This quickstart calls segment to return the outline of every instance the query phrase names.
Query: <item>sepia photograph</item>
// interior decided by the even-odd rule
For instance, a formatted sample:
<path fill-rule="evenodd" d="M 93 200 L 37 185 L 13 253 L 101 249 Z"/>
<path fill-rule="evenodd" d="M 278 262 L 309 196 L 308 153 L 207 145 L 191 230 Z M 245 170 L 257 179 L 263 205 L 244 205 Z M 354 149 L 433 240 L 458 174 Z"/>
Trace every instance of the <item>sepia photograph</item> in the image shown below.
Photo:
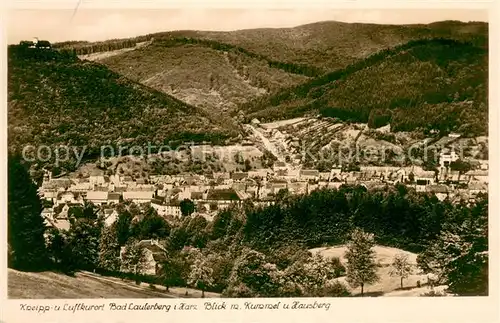
<path fill-rule="evenodd" d="M 489 126 L 489 27 L 487 10 L 441 9 L 244 10 L 240 9 L 177 10 L 88 9 L 78 1 L 74 9 L 20 9 L 11 11 L 7 20 L 7 211 L 7 294 L 9 299 L 114 299 L 105 307 L 111 310 L 170 310 L 155 300 L 135 304 L 126 299 L 207 299 L 210 309 L 226 309 L 222 299 L 245 298 L 244 310 L 279 308 L 278 298 L 289 298 L 290 308 L 329 310 L 331 298 L 431 297 L 489 296 L 488 244 Z M 68 311 L 92 310 L 90 303 L 75 303 Z M 257 300 L 277 298 L 266 303 Z"/>

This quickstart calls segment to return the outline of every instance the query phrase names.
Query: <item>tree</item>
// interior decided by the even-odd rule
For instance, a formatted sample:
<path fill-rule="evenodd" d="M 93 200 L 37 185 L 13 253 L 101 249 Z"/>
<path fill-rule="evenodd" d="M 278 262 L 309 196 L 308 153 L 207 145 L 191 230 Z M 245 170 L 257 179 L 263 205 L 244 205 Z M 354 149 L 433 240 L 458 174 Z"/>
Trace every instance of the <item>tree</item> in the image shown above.
<path fill-rule="evenodd" d="M 408 178 L 411 183 L 413 183 L 415 180 L 415 176 L 413 172 L 410 172 Z"/>
<path fill-rule="evenodd" d="M 102 232 L 99 245 L 99 267 L 111 271 L 118 271 L 120 268 L 120 247 L 117 236 L 116 223 L 111 226 L 104 229 Z"/>
<path fill-rule="evenodd" d="M 246 170 L 247 172 L 252 169 L 251 163 L 249 159 L 245 159 L 244 164 L 245 168 L 245 172 Z"/>
<path fill-rule="evenodd" d="M 191 268 L 182 252 L 169 252 L 166 259 L 162 264 L 161 269 L 161 277 L 164 285 L 168 291 L 170 286 L 180 286 L 184 284 L 186 279 L 187 274 Z"/>
<path fill-rule="evenodd" d="M 488 201 L 486 195 L 471 208 L 461 207 L 452 211 L 446 216 L 450 219 L 445 223 L 441 232 L 417 258 L 418 266 L 426 273 L 434 273 L 440 282 L 448 285 L 448 290 L 459 295 L 469 296 L 474 295 L 488 296 Z"/>
<path fill-rule="evenodd" d="M 450 163 L 450 169 L 454 171 L 459 171 L 460 174 L 463 174 L 467 172 L 471 169 L 471 165 L 468 162 L 460 160 L 456 160 L 456 161 Z"/>
<path fill-rule="evenodd" d="M 349 242 L 345 256 L 348 262 L 347 267 L 347 281 L 352 288 L 361 287 L 361 294 L 363 297 L 364 291 L 364 285 L 375 283 L 379 279 L 376 272 L 377 269 L 375 261 L 375 252 L 371 249 L 374 245 L 374 238 L 373 234 L 365 233 L 363 230 L 357 229 L 352 232 L 350 244 Z"/>
<path fill-rule="evenodd" d="M 71 252 L 76 268 L 77 269 L 94 270 L 99 264 L 99 244 L 101 232 L 103 225 L 102 220 L 94 220 L 83 218 L 84 219 L 74 220 L 67 235 L 68 247 Z"/>
<path fill-rule="evenodd" d="M 213 270 L 209 264 L 208 258 L 203 255 L 198 249 L 193 249 L 191 256 L 193 257 L 193 261 L 190 267 L 190 273 L 188 279 L 188 284 L 194 287 L 202 290 L 202 299 L 205 295 L 205 290 L 213 285 L 214 281 L 213 276 Z"/>
<path fill-rule="evenodd" d="M 189 199 L 185 199 L 180 202 L 180 209 L 183 216 L 188 216 L 195 212 L 195 206 L 194 202 Z"/>
<path fill-rule="evenodd" d="M 229 285 L 225 292 L 228 296 L 247 297 L 269 297 L 278 296 L 279 288 L 279 272 L 275 264 L 269 263 L 263 253 L 247 248 L 245 248 L 235 262 L 229 278 Z"/>
<path fill-rule="evenodd" d="M 40 216 L 42 209 L 41 203 L 37 193 L 37 189 L 26 168 L 22 165 L 20 157 L 15 156 L 8 159 L 8 242 L 10 251 L 8 255 L 8 267 L 24 270 L 43 270 L 48 264 L 48 260 L 44 236 L 45 229 L 44 219 Z"/>
<path fill-rule="evenodd" d="M 69 246 L 67 239 L 66 233 L 60 231 L 56 228 L 51 228 L 47 230 L 47 250 L 50 258 L 51 258 L 54 269 L 59 270 L 67 274 L 72 274 L 76 268 L 75 264 L 75 260 L 72 255 Z"/>
<path fill-rule="evenodd" d="M 400 285 L 402 289 L 403 287 L 403 279 L 407 279 L 412 272 L 412 268 L 411 265 L 408 260 L 408 255 L 401 253 L 396 255 L 395 256 L 392 265 L 392 269 L 390 273 L 391 276 L 396 276 L 400 277 Z"/>
<path fill-rule="evenodd" d="M 334 258 L 328 259 L 318 254 L 305 258 L 300 254 L 292 256 L 292 259 L 298 256 L 300 257 L 289 266 L 285 268 L 280 276 L 285 283 L 280 286 L 281 292 L 285 294 L 279 296 L 304 296 L 308 297 L 323 296 L 327 296 L 326 293 L 330 296 L 346 296 L 343 291 L 346 291 L 345 288 L 339 288 L 333 280 L 344 273 L 344 269 L 338 258 Z M 336 288 L 339 293 L 335 292 Z"/>
<path fill-rule="evenodd" d="M 161 239 L 167 237 L 170 233 L 170 226 L 166 220 L 162 217 L 157 214 L 156 209 L 155 211 L 151 206 L 146 212 L 145 216 L 138 222 L 133 226 L 132 231 L 134 237 L 139 240 L 148 239 Z"/>
<path fill-rule="evenodd" d="M 133 217 L 131 213 L 126 210 L 125 210 L 119 214 L 118 219 L 116 223 L 116 233 L 119 245 L 121 246 L 125 245 L 131 234 L 131 230 L 132 220 Z"/>
<path fill-rule="evenodd" d="M 145 248 L 136 240 L 131 240 L 125 247 L 122 256 L 122 270 L 134 273 L 136 279 L 136 283 L 140 282 L 139 281 L 139 276 L 145 269 L 147 265 L 146 252 Z"/>

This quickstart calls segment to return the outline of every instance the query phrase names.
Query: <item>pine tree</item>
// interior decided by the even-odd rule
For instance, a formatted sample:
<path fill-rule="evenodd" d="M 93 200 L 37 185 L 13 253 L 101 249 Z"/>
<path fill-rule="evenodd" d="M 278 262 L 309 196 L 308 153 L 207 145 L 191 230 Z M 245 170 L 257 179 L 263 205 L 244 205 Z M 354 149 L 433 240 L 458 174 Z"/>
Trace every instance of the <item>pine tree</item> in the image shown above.
<path fill-rule="evenodd" d="M 351 241 L 348 246 L 345 256 L 348 262 L 347 267 L 347 281 L 352 288 L 361 287 L 361 294 L 363 297 L 364 291 L 364 285 L 375 283 L 379 278 L 376 273 L 377 269 L 375 261 L 375 252 L 371 249 L 374 245 L 374 239 L 373 234 L 366 233 L 360 229 L 356 229 L 352 234 Z"/>
<path fill-rule="evenodd" d="M 131 234 L 131 228 L 133 215 L 128 211 L 126 209 L 125 211 L 120 213 L 118 219 L 116 226 L 118 243 L 121 246 L 125 245 Z"/>
<path fill-rule="evenodd" d="M 102 220 L 98 220 L 83 218 L 84 219 L 74 220 L 68 233 L 68 246 L 71 251 L 72 255 L 75 260 L 76 269 L 94 270 L 99 264 L 99 244 L 102 227 L 103 225 Z"/>
<path fill-rule="evenodd" d="M 99 245 L 99 267 L 111 271 L 118 271 L 120 268 L 120 248 L 117 237 L 116 225 L 114 224 L 111 226 L 103 229 L 100 240 Z"/>
<path fill-rule="evenodd" d="M 12 268 L 23 270 L 41 270 L 48 265 L 48 259 L 46 249 L 44 236 L 45 228 L 44 220 L 41 215 L 42 205 L 38 196 L 36 186 L 31 179 L 27 169 L 23 166 L 19 157 L 15 156 L 11 156 L 8 160 L 8 241 L 9 247 L 8 266 Z"/>

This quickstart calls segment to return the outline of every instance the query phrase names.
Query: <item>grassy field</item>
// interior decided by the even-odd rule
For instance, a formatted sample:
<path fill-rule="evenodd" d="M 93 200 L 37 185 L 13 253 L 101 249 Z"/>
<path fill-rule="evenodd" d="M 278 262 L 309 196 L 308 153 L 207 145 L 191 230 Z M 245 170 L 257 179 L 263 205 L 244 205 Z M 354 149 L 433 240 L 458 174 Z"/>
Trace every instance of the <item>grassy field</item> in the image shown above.
<path fill-rule="evenodd" d="M 75 298 L 165 298 L 188 297 L 201 297 L 201 291 L 184 288 L 171 288 L 168 294 L 163 286 L 155 286 L 154 290 L 147 284 L 135 285 L 135 283 L 111 277 L 107 277 L 85 272 L 79 272 L 74 277 L 52 272 L 42 272 L 38 273 L 24 272 L 8 269 L 8 297 L 11 299 L 57 299 L 66 298 L 70 299 Z M 217 297 L 219 294 L 211 293 L 206 293 L 205 297 Z M 186 297 L 186 290 L 188 294 Z"/>
<path fill-rule="evenodd" d="M 423 286 L 417 289 L 417 280 L 423 285 L 427 283 L 427 276 L 419 273 L 416 266 L 416 261 L 417 255 L 413 253 L 394 248 L 381 246 L 376 246 L 372 249 L 376 252 L 376 261 L 378 265 L 378 273 L 380 280 L 376 283 L 371 285 L 365 286 L 364 290 L 367 295 L 382 296 L 419 296 L 432 290 L 427 286 Z M 413 274 L 403 281 L 404 288 L 400 290 L 400 278 L 390 276 L 391 266 L 394 256 L 400 253 L 407 254 L 409 263 L 413 266 Z M 311 253 L 319 253 L 326 257 L 337 257 L 345 265 L 347 261 L 344 256 L 346 250 L 346 246 L 337 246 L 333 247 L 327 247 L 311 249 Z M 345 277 L 340 277 L 339 281 L 345 283 L 354 295 L 360 293 L 360 289 L 351 289 L 345 280 Z M 434 291 L 441 291 L 445 289 L 445 286 L 435 286 Z"/>

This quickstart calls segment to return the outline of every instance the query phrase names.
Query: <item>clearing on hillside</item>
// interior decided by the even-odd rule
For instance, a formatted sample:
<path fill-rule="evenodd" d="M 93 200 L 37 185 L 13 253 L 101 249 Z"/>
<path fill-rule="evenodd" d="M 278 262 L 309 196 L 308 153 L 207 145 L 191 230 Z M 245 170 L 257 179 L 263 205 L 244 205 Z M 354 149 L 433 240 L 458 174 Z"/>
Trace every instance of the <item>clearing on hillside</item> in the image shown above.
<path fill-rule="evenodd" d="M 387 247 L 378 245 L 373 248 L 376 255 L 376 261 L 378 265 L 378 273 L 380 280 L 375 284 L 365 286 L 365 295 L 390 296 L 395 296 L 407 294 L 414 296 L 419 296 L 431 290 L 427 283 L 428 276 L 420 273 L 416 265 L 417 254 L 406 251 L 397 248 Z M 403 281 L 404 285 L 404 289 L 400 290 L 400 278 L 390 276 L 392 262 L 395 255 L 402 253 L 408 256 L 408 260 L 413 268 L 413 272 L 408 278 Z M 310 249 L 310 252 L 314 254 L 318 253 L 325 257 L 337 257 L 345 266 L 347 262 L 344 256 L 347 249 L 346 245 L 340 246 L 325 247 Z M 346 284 L 353 294 L 357 294 L 360 292 L 359 288 L 353 289 L 346 283 L 345 277 L 341 277 L 337 280 Z M 436 286 L 437 290 L 441 291 L 445 288 L 442 286 Z M 417 289 L 417 281 L 419 281 L 423 287 Z"/>

